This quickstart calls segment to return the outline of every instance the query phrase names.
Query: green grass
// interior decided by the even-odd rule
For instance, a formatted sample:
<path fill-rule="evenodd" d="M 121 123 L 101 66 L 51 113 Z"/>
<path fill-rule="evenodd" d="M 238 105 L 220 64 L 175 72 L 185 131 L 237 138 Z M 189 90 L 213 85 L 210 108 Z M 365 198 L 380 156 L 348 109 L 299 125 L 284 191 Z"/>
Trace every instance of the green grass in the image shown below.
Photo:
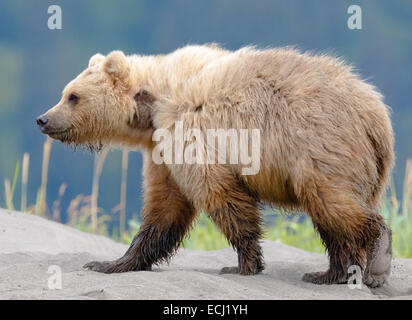
<path fill-rule="evenodd" d="M 391 186 L 391 197 L 385 198 L 383 201 L 381 213 L 392 230 L 393 250 L 394 257 L 412 258 L 412 202 L 411 198 L 412 188 L 412 180 L 405 179 L 405 184 L 402 204 L 400 204 L 396 196 L 394 185 Z M 412 176 L 412 171 L 408 172 L 407 169 L 407 178 Z"/>
<path fill-rule="evenodd" d="M 290 214 L 272 213 L 274 216 L 274 222 L 266 227 L 265 239 L 278 241 L 291 246 L 313 252 L 324 252 L 325 250 L 317 233 L 316 232 L 310 219 L 300 214 Z"/>
<path fill-rule="evenodd" d="M 288 245 L 300 248 L 308 251 L 317 252 L 324 252 L 324 248 L 319 239 L 309 219 L 305 218 L 301 220 L 301 215 L 288 215 L 265 211 L 262 214 L 266 216 L 270 215 L 273 221 L 272 223 L 266 223 L 264 230 L 264 239 L 278 241 Z M 202 250 L 213 250 L 225 248 L 229 246 L 227 240 L 208 217 L 202 213 L 194 227 L 185 241 L 184 246 L 189 249 Z"/>

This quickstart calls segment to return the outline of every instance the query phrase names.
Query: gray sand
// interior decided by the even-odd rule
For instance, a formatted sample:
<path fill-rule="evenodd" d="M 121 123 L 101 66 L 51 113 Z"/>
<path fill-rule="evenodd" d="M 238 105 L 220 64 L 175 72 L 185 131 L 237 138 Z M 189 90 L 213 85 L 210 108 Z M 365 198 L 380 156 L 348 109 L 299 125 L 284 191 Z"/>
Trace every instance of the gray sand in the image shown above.
<path fill-rule="evenodd" d="M 372 291 L 364 286 L 360 289 L 351 289 L 346 285 L 320 286 L 302 282 L 301 277 L 306 272 L 325 270 L 327 266 L 327 257 L 321 254 L 311 253 L 271 241 L 262 241 L 266 265 L 265 271 L 257 276 L 219 275 L 219 271 L 222 267 L 236 265 L 237 257 L 232 249 L 205 252 L 181 249 L 169 264 L 155 267 L 153 272 L 134 272 L 107 275 L 81 269 L 84 264 L 92 260 L 105 260 L 120 257 L 128 247 L 107 238 L 84 233 L 61 224 L 23 213 L 0 210 L 0 299 L 380 299 L 385 298 L 412 299 L 412 259 L 394 259 L 390 285 Z M 47 272 L 51 265 L 62 269 L 61 290 L 49 289 L 49 281 L 52 288 L 57 274 Z"/>

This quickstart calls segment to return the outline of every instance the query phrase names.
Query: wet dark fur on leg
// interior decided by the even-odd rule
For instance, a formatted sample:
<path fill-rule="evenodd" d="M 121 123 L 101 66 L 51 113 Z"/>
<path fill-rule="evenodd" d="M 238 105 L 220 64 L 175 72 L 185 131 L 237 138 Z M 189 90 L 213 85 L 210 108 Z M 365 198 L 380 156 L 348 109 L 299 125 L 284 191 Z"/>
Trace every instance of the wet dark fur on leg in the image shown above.
<path fill-rule="evenodd" d="M 366 267 L 366 262 L 369 261 L 376 242 L 385 226 L 381 216 L 374 213 L 370 213 L 366 220 L 364 227 L 358 234 L 338 234 L 334 232 L 327 231 L 320 226 L 316 227 L 327 250 L 330 260 L 330 265 L 328 270 L 324 272 L 320 272 L 308 273 L 303 276 L 303 281 L 319 284 L 330 284 L 347 283 L 348 279 L 348 269 L 352 264 L 360 267 L 364 274 Z"/>
<path fill-rule="evenodd" d="M 259 240 L 262 234 L 262 221 L 259 214 L 257 201 L 254 197 L 245 192 L 240 192 L 233 196 L 230 201 L 222 208 L 211 213 L 210 216 L 222 232 L 227 238 L 232 247 L 237 251 L 238 257 L 238 267 L 225 267 L 220 272 L 221 274 L 228 273 L 239 273 L 243 275 L 251 275 L 259 273 L 264 270 L 263 256 Z"/>
<path fill-rule="evenodd" d="M 142 225 L 140 230 L 133 240 L 131 245 L 123 257 L 111 262 L 99 262 L 95 261 L 87 264 L 83 267 L 96 271 L 106 273 L 113 273 L 133 271 L 151 270 L 152 264 L 159 264 L 163 262 L 168 262 L 180 245 L 184 238 L 186 231 L 182 229 L 179 225 L 174 225 L 165 231 L 159 230 L 156 226 Z"/>

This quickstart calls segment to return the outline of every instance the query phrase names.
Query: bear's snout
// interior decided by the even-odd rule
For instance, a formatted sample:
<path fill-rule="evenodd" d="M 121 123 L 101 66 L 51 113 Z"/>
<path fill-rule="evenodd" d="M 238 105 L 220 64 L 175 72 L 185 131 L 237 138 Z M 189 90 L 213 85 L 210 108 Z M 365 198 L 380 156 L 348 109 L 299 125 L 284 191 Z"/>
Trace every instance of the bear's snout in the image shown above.
<path fill-rule="evenodd" d="M 36 119 L 36 122 L 42 132 L 45 132 L 43 131 L 47 130 L 47 125 L 49 122 L 49 118 L 43 114 Z"/>

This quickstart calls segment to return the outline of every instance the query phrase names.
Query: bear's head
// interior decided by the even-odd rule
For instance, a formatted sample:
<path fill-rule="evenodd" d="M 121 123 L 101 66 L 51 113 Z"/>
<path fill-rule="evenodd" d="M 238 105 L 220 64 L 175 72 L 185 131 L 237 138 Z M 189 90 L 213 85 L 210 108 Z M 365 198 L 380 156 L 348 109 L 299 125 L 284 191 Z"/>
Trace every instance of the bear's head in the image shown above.
<path fill-rule="evenodd" d="M 42 132 L 57 140 L 67 144 L 86 146 L 92 149 L 100 149 L 103 145 L 114 144 L 121 144 L 138 145 L 143 136 L 147 137 L 151 127 L 151 105 L 155 100 L 152 95 L 143 89 L 143 84 L 136 84 L 136 77 L 131 74 L 132 65 L 130 60 L 121 51 L 113 51 L 106 57 L 100 54 L 92 56 L 86 69 L 64 88 L 61 99 L 58 104 L 36 119 L 37 124 Z"/>

